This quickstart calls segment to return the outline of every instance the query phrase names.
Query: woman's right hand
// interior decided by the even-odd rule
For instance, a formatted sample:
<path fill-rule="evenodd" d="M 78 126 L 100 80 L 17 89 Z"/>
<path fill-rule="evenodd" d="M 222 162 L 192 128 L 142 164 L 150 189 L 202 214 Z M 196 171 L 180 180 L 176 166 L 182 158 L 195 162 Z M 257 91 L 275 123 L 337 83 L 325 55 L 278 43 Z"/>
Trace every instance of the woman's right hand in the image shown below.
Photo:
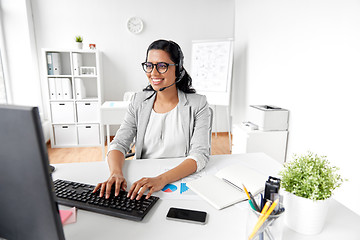
<path fill-rule="evenodd" d="M 120 189 L 124 189 L 122 190 L 126 191 L 127 185 L 127 183 L 122 173 L 114 173 L 110 175 L 110 177 L 104 182 L 96 184 L 98 185 L 94 188 L 93 193 L 95 193 L 99 188 L 100 190 L 100 194 L 98 195 L 102 198 L 105 192 L 105 197 L 106 199 L 110 197 L 111 190 L 113 183 L 115 186 L 115 196 L 118 196 Z"/>

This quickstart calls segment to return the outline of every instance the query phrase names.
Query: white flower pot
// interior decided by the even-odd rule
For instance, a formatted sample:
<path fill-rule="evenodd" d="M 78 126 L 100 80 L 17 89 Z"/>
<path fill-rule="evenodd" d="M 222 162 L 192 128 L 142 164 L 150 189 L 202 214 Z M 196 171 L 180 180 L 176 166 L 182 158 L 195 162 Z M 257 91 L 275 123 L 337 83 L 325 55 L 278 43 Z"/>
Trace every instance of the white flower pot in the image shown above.
<path fill-rule="evenodd" d="M 331 199 L 313 201 L 313 200 L 300 197 L 288 192 L 285 192 L 284 197 L 284 205 L 286 209 L 284 219 L 286 225 L 290 228 L 297 232 L 304 234 L 311 235 L 317 234 L 321 232 L 324 226 L 329 205 L 329 200 Z"/>
<path fill-rule="evenodd" d="M 82 49 L 83 47 L 83 43 L 81 42 L 76 42 L 76 45 L 77 49 Z"/>

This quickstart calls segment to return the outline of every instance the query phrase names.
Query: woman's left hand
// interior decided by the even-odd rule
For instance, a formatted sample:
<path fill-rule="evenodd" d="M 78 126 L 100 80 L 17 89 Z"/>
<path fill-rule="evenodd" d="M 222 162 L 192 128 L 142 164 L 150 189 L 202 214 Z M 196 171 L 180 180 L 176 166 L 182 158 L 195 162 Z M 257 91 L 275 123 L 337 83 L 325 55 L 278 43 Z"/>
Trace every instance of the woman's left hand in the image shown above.
<path fill-rule="evenodd" d="M 152 193 L 161 190 L 166 185 L 165 181 L 159 176 L 151 178 L 144 177 L 134 183 L 133 183 L 128 193 L 127 197 L 130 197 L 131 200 L 135 199 L 138 200 L 142 197 L 146 190 L 150 190 L 146 196 L 146 200 L 150 197 Z"/>

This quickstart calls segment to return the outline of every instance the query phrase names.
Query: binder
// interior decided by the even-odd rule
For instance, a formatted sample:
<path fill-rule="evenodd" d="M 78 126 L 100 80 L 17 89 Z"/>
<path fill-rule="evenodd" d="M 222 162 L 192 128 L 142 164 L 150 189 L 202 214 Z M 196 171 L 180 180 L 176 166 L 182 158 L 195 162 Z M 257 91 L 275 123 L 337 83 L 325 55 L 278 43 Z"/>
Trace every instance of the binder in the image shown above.
<path fill-rule="evenodd" d="M 54 75 L 53 66 L 52 53 L 46 53 L 47 63 L 48 76 L 49 75 Z"/>
<path fill-rule="evenodd" d="M 48 79 L 49 87 L 49 95 L 51 96 L 49 96 L 51 100 L 53 100 L 57 99 L 56 90 L 55 82 L 55 78 L 50 78 Z"/>
<path fill-rule="evenodd" d="M 61 62 L 60 53 L 52 53 L 52 57 L 53 69 L 53 75 L 60 75 L 62 71 L 61 66 Z"/>
<path fill-rule="evenodd" d="M 83 80 L 80 78 L 75 78 L 75 91 L 76 99 L 82 99 L 86 98 L 86 89 L 84 85 Z"/>
<path fill-rule="evenodd" d="M 72 99 L 72 91 L 71 80 L 68 78 L 61 78 L 62 85 L 62 89 L 63 99 Z"/>
<path fill-rule="evenodd" d="M 79 53 L 73 53 L 73 69 L 74 75 L 80 75 L 80 68 L 82 65 L 82 55 Z"/>
<path fill-rule="evenodd" d="M 56 96 L 57 96 L 56 99 L 63 99 L 62 83 L 62 78 L 55 78 L 55 82 Z"/>

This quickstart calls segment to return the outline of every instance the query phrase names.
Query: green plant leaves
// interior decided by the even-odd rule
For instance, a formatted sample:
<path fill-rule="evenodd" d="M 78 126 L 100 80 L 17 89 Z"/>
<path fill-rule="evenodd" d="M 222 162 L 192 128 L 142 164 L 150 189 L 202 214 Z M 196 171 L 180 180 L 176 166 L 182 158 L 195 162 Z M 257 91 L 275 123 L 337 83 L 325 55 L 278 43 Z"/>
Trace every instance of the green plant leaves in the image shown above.
<path fill-rule="evenodd" d="M 331 197 L 333 190 L 340 186 L 344 180 L 337 172 L 339 169 L 338 167 L 330 166 L 330 163 L 325 156 L 319 156 L 310 152 L 303 155 L 294 155 L 294 161 L 284 164 L 284 169 L 279 173 L 282 178 L 281 183 L 281 187 L 290 192 L 298 196 L 314 200 L 323 200 Z"/>
<path fill-rule="evenodd" d="M 82 42 L 83 41 L 83 37 L 79 35 L 75 36 L 75 41 L 78 42 Z"/>

